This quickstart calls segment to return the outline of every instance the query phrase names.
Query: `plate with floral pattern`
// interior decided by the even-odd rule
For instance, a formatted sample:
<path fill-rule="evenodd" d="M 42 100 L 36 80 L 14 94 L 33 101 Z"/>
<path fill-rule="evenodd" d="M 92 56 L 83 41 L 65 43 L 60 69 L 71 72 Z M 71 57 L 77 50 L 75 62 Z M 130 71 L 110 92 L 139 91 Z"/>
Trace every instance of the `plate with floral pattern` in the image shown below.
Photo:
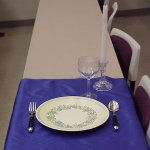
<path fill-rule="evenodd" d="M 91 129 L 99 126 L 106 122 L 109 116 L 109 112 L 106 106 L 100 102 L 96 100 L 90 98 L 75 96 L 68 96 L 64 97 L 60 97 L 49 100 L 41 104 L 37 109 L 36 113 L 36 117 L 39 122 L 47 127 L 58 130 L 65 131 L 82 131 Z"/>

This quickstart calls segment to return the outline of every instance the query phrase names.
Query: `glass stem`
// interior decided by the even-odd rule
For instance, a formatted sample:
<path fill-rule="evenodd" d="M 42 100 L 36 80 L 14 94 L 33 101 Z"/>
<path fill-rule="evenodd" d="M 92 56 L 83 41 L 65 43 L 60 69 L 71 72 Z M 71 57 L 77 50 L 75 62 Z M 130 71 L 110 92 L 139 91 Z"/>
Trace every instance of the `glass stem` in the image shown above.
<path fill-rule="evenodd" d="M 87 82 L 87 97 L 91 97 L 90 84 L 90 79 L 88 77 Z"/>
<path fill-rule="evenodd" d="M 101 77 L 103 77 L 103 71 L 101 71 Z"/>
<path fill-rule="evenodd" d="M 101 81 L 105 81 L 105 78 L 104 71 L 101 71 Z"/>

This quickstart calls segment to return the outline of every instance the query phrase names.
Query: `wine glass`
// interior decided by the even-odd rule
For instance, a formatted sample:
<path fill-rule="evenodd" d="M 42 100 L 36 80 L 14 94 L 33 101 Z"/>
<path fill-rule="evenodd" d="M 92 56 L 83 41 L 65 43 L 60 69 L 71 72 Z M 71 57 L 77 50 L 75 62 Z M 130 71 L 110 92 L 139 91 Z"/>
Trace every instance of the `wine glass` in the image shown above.
<path fill-rule="evenodd" d="M 83 56 L 79 58 L 78 61 L 78 70 L 83 77 L 87 79 L 87 93 L 82 96 L 84 96 L 90 98 L 96 99 L 96 95 L 91 93 L 90 86 L 90 79 L 92 79 L 99 71 L 99 59 L 97 57 L 91 56 Z"/>
<path fill-rule="evenodd" d="M 101 75 L 100 80 L 93 85 L 93 88 L 98 91 L 108 91 L 112 89 L 112 85 L 106 78 L 104 74 L 104 73 L 106 70 L 106 66 L 108 62 L 108 61 L 104 62 L 100 62 L 100 69 Z"/>

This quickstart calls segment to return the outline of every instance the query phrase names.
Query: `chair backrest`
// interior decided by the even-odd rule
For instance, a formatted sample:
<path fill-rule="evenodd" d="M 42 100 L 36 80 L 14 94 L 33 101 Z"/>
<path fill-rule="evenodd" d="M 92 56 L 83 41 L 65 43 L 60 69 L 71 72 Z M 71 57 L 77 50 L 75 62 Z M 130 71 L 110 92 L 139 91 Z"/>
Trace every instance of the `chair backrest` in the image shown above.
<path fill-rule="evenodd" d="M 149 124 L 146 135 L 147 141 L 150 147 L 150 122 Z"/>
<path fill-rule="evenodd" d="M 139 84 L 136 89 L 134 96 L 134 100 L 137 112 L 143 128 L 146 134 L 147 130 L 148 131 L 150 120 L 150 78 L 146 75 L 144 75 L 141 79 L 140 83 Z M 150 138 L 150 135 L 149 136 Z"/>
<path fill-rule="evenodd" d="M 118 9 L 118 4 L 119 3 L 115 2 L 111 5 L 113 6 L 109 8 L 108 13 L 108 23 L 107 24 L 108 28 L 108 32 L 110 33 L 112 26 L 112 22 L 116 13 Z M 99 5 L 102 12 L 103 12 L 103 5 L 108 5 L 109 7 L 109 1 L 111 0 L 98 0 Z"/>
<path fill-rule="evenodd" d="M 112 26 L 112 22 L 116 13 L 118 9 L 118 3 L 116 2 L 115 1 L 110 9 L 109 8 L 108 15 L 108 32 L 110 33 Z"/>
<path fill-rule="evenodd" d="M 104 0 L 98 0 L 98 1 L 101 11 L 103 11 Z"/>
<path fill-rule="evenodd" d="M 121 30 L 114 28 L 113 28 L 110 34 L 114 48 L 116 52 L 121 68 L 124 76 L 127 80 L 132 81 L 136 81 L 137 76 L 138 72 L 139 60 L 140 54 L 140 50 L 141 48 L 139 44 L 129 35 Z"/>

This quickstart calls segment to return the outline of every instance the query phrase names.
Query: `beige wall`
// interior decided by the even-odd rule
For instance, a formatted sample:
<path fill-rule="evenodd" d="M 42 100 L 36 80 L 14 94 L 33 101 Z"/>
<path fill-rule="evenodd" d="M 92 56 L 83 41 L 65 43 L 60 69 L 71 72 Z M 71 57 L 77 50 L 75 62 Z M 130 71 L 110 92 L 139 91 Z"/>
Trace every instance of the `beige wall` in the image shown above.
<path fill-rule="evenodd" d="M 35 18 L 38 6 L 39 0 L 0 0 L 0 21 L 4 21 L 17 20 L 22 20 L 31 19 Z"/>

